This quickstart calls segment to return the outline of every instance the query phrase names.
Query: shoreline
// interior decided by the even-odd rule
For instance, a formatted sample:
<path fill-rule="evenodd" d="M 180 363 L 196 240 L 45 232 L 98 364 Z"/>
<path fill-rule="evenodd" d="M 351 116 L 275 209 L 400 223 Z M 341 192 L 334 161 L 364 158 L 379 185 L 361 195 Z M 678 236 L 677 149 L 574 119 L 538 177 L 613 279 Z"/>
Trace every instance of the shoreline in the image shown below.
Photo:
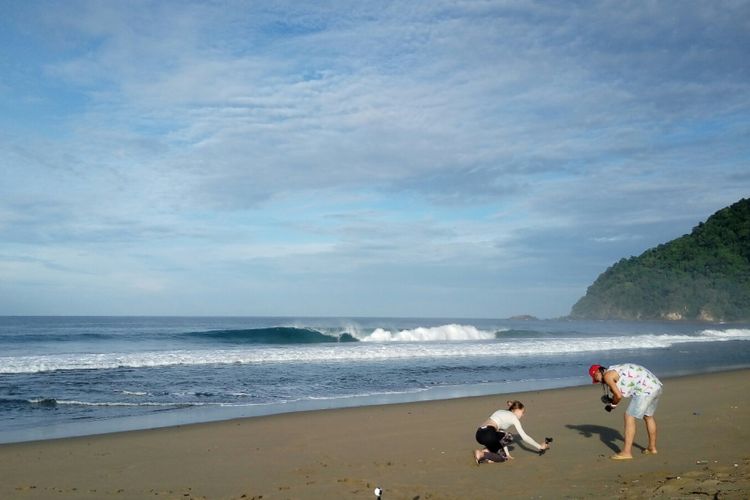
<path fill-rule="evenodd" d="M 518 381 L 479 383 L 473 385 L 439 386 L 416 392 L 359 395 L 348 397 L 264 404 L 232 407 L 216 406 L 199 406 L 191 408 L 177 408 L 174 414 L 163 413 L 158 415 L 151 414 L 121 417 L 86 423 L 64 423 L 41 429 L 24 429 L 0 432 L 0 445 L 15 444 L 139 431 L 162 429 L 174 427 L 298 413 L 400 404 L 405 404 L 489 396 L 500 393 L 511 394 L 569 388 L 580 386 L 577 382 L 583 377 L 561 377 L 528 381 Z M 6 438 L 12 434 L 12 439 Z"/>
<path fill-rule="evenodd" d="M 583 386 L 512 393 L 528 406 L 523 429 L 538 441 L 549 435 L 554 438 L 551 451 L 540 457 L 515 439 L 512 462 L 477 466 L 473 462 L 474 430 L 492 411 L 505 406 L 506 394 L 288 413 L 154 429 L 0 445 L 0 498 L 100 498 L 110 496 L 121 498 L 347 498 L 372 498 L 376 485 L 384 489 L 384 498 L 478 498 L 502 495 L 542 498 L 615 496 L 619 498 L 712 496 L 719 491 L 721 498 L 746 498 L 750 487 L 750 453 L 746 448 L 750 432 L 744 424 L 750 420 L 750 396 L 746 391 L 749 369 L 665 378 L 665 393 L 655 416 L 659 426 L 659 456 L 641 456 L 624 463 L 607 459 L 622 444 L 622 408 L 609 415 L 601 409 L 599 387 Z M 647 440 L 643 424 L 639 421 L 635 444 L 641 448 Z"/>
<path fill-rule="evenodd" d="M 81 437 L 97 436 L 117 433 L 163 429 L 174 427 L 307 412 L 387 405 L 418 403 L 432 401 L 443 401 L 505 394 L 509 395 L 581 387 L 580 380 L 587 380 L 588 376 L 568 376 L 544 379 L 481 383 L 471 385 L 439 386 L 416 392 L 359 395 L 348 397 L 263 404 L 247 406 L 199 406 L 188 408 L 175 408 L 161 413 L 118 417 L 96 421 L 74 423 L 68 422 L 41 428 L 26 428 L 4 431 L 0 431 L 0 445 L 34 442 Z M 701 370 L 668 375 L 665 379 L 742 370 L 750 370 L 750 366 L 740 365 L 722 369 L 709 366 Z"/>

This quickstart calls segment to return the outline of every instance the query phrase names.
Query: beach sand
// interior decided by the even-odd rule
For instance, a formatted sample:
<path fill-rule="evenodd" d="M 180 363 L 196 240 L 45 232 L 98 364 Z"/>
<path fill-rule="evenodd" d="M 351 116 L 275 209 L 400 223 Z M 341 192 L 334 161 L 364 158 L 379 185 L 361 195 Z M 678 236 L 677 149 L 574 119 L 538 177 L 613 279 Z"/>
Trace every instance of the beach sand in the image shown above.
<path fill-rule="evenodd" d="M 599 400 L 601 389 L 594 385 L 564 389 L 425 402 L 307 412 L 59 440 L 0 445 L 0 498 L 222 498 L 271 499 L 282 498 L 373 499 L 376 485 L 383 489 L 383 499 L 573 498 L 750 498 L 750 371 L 746 370 L 667 379 L 656 417 L 659 428 L 659 455 L 640 455 L 647 441 L 644 425 L 639 420 L 633 461 L 613 461 L 607 458 L 621 447 L 624 405 L 607 414 Z M 528 406 L 523 427 L 534 438 L 554 437 L 553 448 L 542 457 L 516 441 L 512 453 L 516 459 L 508 463 L 475 465 L 472 455 L 476 427 L 510 398 L 521 400 Z"/>

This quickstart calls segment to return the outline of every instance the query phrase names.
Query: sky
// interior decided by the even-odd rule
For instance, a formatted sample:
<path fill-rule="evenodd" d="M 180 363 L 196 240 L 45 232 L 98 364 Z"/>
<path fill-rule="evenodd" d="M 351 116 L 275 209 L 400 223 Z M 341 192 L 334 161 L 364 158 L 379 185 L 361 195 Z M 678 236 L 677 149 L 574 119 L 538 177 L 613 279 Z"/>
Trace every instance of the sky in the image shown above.
<path fill-rule="evenodd" d="M 0 0 L 0 287 L 0 315 L 188 315 L 497 318 L 526 314 L 548 319 L 566 315 L 598 275 L 614 263 L 685 234 L 716 211 L 750 194 L 750 1 L 647 1 L 565 2 L 468 0 L 390 1 L 28 1 Z"/>

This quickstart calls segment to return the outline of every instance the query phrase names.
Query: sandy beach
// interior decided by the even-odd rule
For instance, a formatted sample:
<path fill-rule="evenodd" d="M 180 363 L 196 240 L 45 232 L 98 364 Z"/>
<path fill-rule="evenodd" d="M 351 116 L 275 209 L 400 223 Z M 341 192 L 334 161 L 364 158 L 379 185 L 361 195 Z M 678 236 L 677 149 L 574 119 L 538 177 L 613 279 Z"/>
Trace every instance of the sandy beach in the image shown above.
<path fill-rule="evenodd" d="M 750 371 L 744 370 L 668 379 L 656 417 L 659 427 L 659 455 L 649 456 L 638 454 L 646 442 L 645 427 L 639 422 L 634 460 L 613 462 L 608 457 L 621 447 L 624 405 L 611 414 L 602 410 L 600 388 L 595 385 L 527 393 L 296 413 L 160 429 L 17 444 L 0 445 L 0 498 L 248 498 L 372 498 L 375 486 L 383 488 L 383 499 L 566 498 L 746 498 L 750 497 L 750 396 L 747 390 Z M 504 464 L 475 465 L 472 456 L 476 426 L 512 396 L 528 406 L 523 428 L 534 438 L 554 437 L 553 448 L 541 457 L 517 441 L 512 452 L 516 459 Z"/>

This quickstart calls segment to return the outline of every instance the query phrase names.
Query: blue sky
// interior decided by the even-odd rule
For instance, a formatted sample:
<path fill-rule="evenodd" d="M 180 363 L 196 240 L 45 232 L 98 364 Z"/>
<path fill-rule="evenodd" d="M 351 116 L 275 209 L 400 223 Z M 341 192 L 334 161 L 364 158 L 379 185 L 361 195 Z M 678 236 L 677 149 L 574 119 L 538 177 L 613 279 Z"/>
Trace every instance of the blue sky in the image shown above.
<path fill-rule="evenodd" d="M 0 1 L 0 314 L 227 315 L 501 317 L 527 313 L 545 318 L 566 315 L 596 277 L 611 264 L 686 233 L 717 210 L 750 195 L 750 2 L 517 2 L 495 1 L 365 2 L 150 2 Z"/>

